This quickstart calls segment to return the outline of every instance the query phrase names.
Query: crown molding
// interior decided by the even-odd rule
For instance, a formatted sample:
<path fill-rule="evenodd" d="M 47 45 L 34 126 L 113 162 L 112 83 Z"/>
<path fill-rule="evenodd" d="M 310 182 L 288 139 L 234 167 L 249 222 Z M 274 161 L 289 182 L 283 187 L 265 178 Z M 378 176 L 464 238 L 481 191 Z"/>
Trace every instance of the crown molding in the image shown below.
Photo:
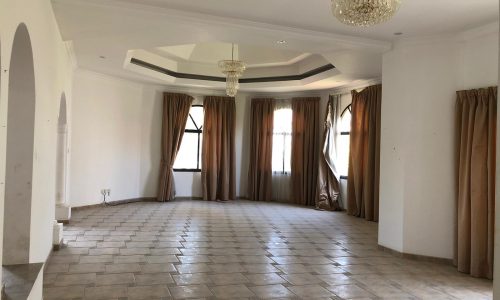
<path fill-rule="evenodd" d="M 78 67 L 78 63 L 75 52 L 74 47 L 73 41 L 67 41 L 63 42 L 67 53 L 72 70 L 76 70 Z"/>
<path fill-rule="evenodd" d="M 465 41 L 483 37 L 489 35 L 495 34 L 498 35 L 499 33 L 499 27 L 500 23 L 498 21 L 496 22 L 488 23 L 488 24 L 478 27 L 474 28 L 464 31 L 459 34 L 459 38 Z"/>
<path fill-rule="evenodd" d="M 415 46 L 429 44 L 454 43 L 461 42 L 465 42 L 473 39 L 478 38 L 489 35 L 494 34 L 498 35 L 499 31 L 499 22 L 493 22 L 485 25 L 469 29 L 464 31 L 439 35 L 435 35 L 418 37 L 400 38 L 393 43 L 394 47 L 400 47 Z"/>

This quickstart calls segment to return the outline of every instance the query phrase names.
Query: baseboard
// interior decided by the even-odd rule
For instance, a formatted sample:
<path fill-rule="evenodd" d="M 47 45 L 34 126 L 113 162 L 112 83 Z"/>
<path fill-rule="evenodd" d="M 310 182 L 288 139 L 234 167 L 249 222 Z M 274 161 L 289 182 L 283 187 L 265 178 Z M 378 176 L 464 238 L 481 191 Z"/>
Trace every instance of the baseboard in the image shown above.
<path fill-rule="evenodd" d="M 443 258 L 428 256 L 400 252 L 378 244 L 378 248 L 383 251 L 395 256 L 408 259 L 419 261 L 438 263 L 442 264 L 453 265 L 453 260 L 451 259 Z"/>
<path fill-rule="evenodd" d="M 155 202 L 157 198 L 153 197 L 143 197 L 139 198 L 134 198 L 130 199 L 118 200 L 105 203 L 107 204 L 102 203 L 96 204 L 87 205 L 76 207 L 72 207 L 72 210 L 76 211 L 81 210 L 90 209 L 88 208 L 104 207 L 108 205 L 118 205 L 130 203 L 143 202 Z"/>
<path fill-rule="evenodd" d="M 108 202 L 107 203 L 107 205 L 119 205 L 123 204 L 139 202 L 156 202 L 158 198 L 154 197 L 142 197 L 140 198 L 127 199 Z M 100 204 L 94 204 L 75 207 L 72 207 L 72 210 L 75 211 L 99 207 L 103 207 L 107 206 L 103 203 L 98 203 Z M 203 200 L 203 198 L 201 197 L 175 197 L 175 200 Z M 248 200 L 248 198 L 244 197 L 237 197 L 237 200 Z M 63 224 L 69 224 L 69 221 L 63 221 Z"/>
<path fill-rule="evenodd" d="M 174 201 L 175 200 L 203 200 L 203 197 L 189 197 L 181 196 L 179 197 L 175 197 Z M 239 196 L 234 199 L 235 200 L 250 200 L 247 197 Z"/>
<path fill-rule="evenodd" d="M 203 197 L 188 197 L 183 196 L 179 197 L 175 197 L 174 200 L 203 200 Z"/>

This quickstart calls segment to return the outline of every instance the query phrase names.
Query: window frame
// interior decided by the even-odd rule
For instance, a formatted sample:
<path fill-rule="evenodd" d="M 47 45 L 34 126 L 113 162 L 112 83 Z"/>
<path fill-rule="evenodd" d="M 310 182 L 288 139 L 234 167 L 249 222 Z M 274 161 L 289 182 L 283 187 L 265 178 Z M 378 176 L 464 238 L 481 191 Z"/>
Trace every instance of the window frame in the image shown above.
<path fill-rule="evenodd" d="M 290 110 L 291 115 L 290 124 L 290 132 L 285 131 L 275 132 L 274 133 L 274 128 L 272 134 L 273 139 L 272 144 L 273 142 L 273 149 L 274 147 L 274 141 L 275 137 L 279 137 L 280 141 L 280 143 L 282 142 L 284 147 L 283 148 L 283 152 L 281 153 L 282 159 L 280 165 L 281 165 L 280 170 L 273 170 L 272 168 L 272 174 L 274 175 L 289 176 L 291 175 L 291 161 L 290 164 L 290 170 L 285 170 L 286 162 L 286 154 L 285 156 L 286 150 L 285 146 L 286 144 L 287 138 L 292 139 L 293 133 L 292 125 L 293 119 L 293 112 L 291 104 L 289 105 L 291 106 L 282 107 L 273 111 L 273 116 L 277 111 L 282 110 Z M 274 158 L 273 156 L 272 161 Z"/>
<path fill-rule="evenodd" d="M 198 142 L 197 153 L 196 162 L 197 168 L 173 168 L 173 172 L 189 172 L 198 173 L 202 171 L 201 168 L 201 161 L 200 157 L 201 147 L 201 136 L 203 133 L 203 125 L 201 125 L 199 129 L 186 129 L 184 130 L 184 134 L 189 133 L 196 133 L 198 138 Z M 197 128 L 199 127 L 198 126 L 189 112 L 188 116 L 191 120 L 195 126 Z M 190 109 L 194 107 L 202 107 L 203 109 L 203 105 L 199 104 L 194 104 L 193 106 L 192 104 Z"/>
<path fill-rule="evenodd" d="M 278 171 L 272 170 L 272 174 L 279 175 L 289 175 L 291 174 L 291 170 L 289 171 L 285 170 L 285 164 L 286 166 L 285 157 L 285 152 L 286 150 L 284 146 L 283 149 L 281 166 L 281 170 Z M 286 141 L 287 137 L 292 137 L 292 133 L 283 132 L 275 133 L 273 131 L 273 141 L 275 136 L 279 136 L 281 138 L 282 136 L 283 144 L 286 145 Z"/>
<path fill-rule="evenodd" d="M 349 104 L 342 112 L 340 116 L 341 119 L 348 110 L 352 115 L 352 104 Z M 344 131 L 339 134 L 343 135 L 350 135 L 350 131 Z"/>
<path fill-rule="evenodd" d="M 342 118 L 347 111 L 352 114 L 352 103 L 347 106 L 346 106 L 340 115 L 340 118 Z M 344 131 L 340 133 L 340 135 L 349 136 L 350 136 L 350 131 Z M 346 175 L 340 175 L 340 180 L 348 180 L 348 176 Z"/>

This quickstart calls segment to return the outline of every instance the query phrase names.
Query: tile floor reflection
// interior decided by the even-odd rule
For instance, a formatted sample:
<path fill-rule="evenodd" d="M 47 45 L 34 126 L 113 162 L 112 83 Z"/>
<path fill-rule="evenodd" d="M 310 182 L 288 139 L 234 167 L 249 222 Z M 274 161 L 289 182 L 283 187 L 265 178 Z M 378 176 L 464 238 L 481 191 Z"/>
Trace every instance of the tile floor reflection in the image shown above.
<path fill-rule="evenodd" d="M 227 203 L 194 201 L 176 201 L 171 203 L 140 203 L 85 209 L 74 212 L 70 225 L 65 226 L 65 239 L 69 246 L 53 253 L 44 275 L 44 299 L 184 299 L 195 298 L 218 299 L 269 299 L 274 298 L 299 299 L 492 299 L 492 282 L 485 280 L 475 279 L 457 272 L 452 266 L 397 258 L 377 249 L 377 224 L 347 216 L 342 213 L 325 212 L 283 204 L 236 201 Z"/>

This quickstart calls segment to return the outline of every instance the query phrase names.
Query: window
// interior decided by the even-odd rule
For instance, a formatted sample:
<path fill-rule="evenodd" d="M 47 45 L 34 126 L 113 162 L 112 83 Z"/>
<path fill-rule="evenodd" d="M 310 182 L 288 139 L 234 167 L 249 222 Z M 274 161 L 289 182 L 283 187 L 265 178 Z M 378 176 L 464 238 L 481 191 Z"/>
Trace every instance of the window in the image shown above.
<path fill-rule="evenodd" d="M 340 135 L 338 137 L 338 170 L 341 176 L 341 179 L 347 179 L 349 160 L 350 137 L 351 123 L 351 105 L 349 104 L 342 112 L 340 118 L 340 125 L 338 129 L 340 131 Z"/>
<path fill-rule="evenodd" d="M 190 110 L 189 115 L 180 148 L 173 167 L 174 171 L 181 172 L 201 172 L 201 158 L 202 136 L 202 130 L 204 118 L 203 107 L 202 105 L 193 105 Z"/>
<path fill-rule="evenodd" d="M 272 161 L 272 167 L 273 173 L 280 174 L 290 174 L 291 170 L 291 159 L 292 137 L 292 109 L 288 107 L 281 108 L 277 108 L 274 112 L 273 146 Z"/>

